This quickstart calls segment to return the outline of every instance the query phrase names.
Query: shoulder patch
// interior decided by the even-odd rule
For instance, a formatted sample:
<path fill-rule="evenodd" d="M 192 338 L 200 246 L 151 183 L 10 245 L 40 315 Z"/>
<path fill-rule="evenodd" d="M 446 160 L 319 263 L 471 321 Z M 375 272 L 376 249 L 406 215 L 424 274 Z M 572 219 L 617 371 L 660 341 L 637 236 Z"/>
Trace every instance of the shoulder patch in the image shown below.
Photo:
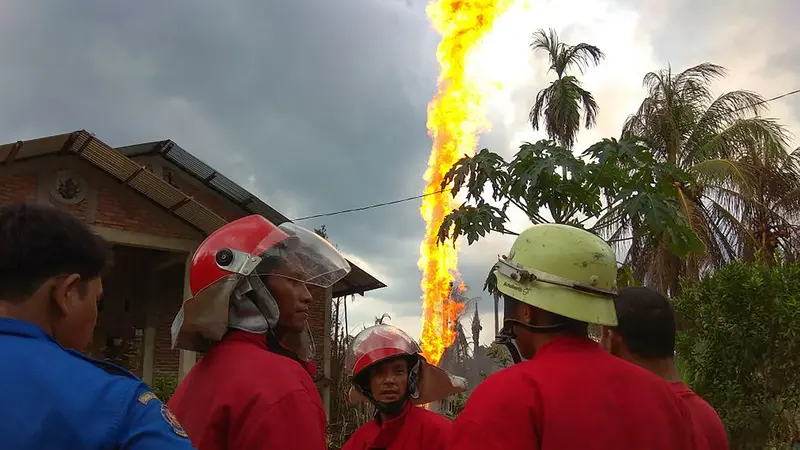
<path fill-rule="evenodd" d="M 154 400 L 158 400 L 158 398 L 153 392 L 149 391 L 144 393 L 138 397 L 138 401 L 143 405 L 147 405 L 150 401 Z"/>
<path fill-rule="evenodd" d="M 166 404 L 162 404 L 161 409 L 161 414 L 164 419 L 167 423 L 172 429 L 174 433 L 181 437 L 188 438 L 188 435 L 180 424 L 177 419 L 174 415 L 169 409 Z"/>

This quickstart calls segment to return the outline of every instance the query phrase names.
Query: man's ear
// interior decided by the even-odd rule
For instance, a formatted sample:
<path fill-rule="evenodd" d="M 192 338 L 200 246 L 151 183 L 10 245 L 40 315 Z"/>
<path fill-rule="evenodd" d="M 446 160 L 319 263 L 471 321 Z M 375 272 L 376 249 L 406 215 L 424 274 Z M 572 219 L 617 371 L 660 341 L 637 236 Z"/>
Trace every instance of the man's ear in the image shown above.
<path fill-rule="evenodd" d="M 521 302 L 517 302 L 516 307 L 516 314 L 517 320 L 523 323 L 528 324 L 533 324 L 537 323 L 535 319 L 536 311 L 534 307 L 525 303 Z"/>
<path fill-rule="evenodd" d="M 603 327 L 604 331 L 603 337 L 601 338 L 601 342 L 604 342 L 603 345 L 605 349 L 615 356 L 620 356 L 622 353 L 624 342 L 621 336 L 612 328 Z"/>
<path fill-rule="evenodd" d="M 53 280 L 52 290 L 54 303 L 57 310 L 61 315 L 67 315 L 69 311 L 73 308 L 74 303 L 81 300 L 80 289 L 81 278 L 79 274 L 73 274 Z"/>
<path fill-rule="evenodd" d="M 599 342 L 602 347 L 610 352 L 611 328 L 606 326 L 600 326 L 600 340 Z"/>

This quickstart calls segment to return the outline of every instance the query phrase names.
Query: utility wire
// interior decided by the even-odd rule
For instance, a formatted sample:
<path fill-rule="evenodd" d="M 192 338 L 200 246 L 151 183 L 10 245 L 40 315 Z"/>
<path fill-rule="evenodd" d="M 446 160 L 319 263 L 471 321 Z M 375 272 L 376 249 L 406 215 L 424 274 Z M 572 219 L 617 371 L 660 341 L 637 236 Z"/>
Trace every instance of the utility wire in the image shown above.
<path fill-rule="evenodd" d="M 386 202 L 369 205 L 361 207 L 342 210 L 332 212 L 313 215 L 293 219 L 293 221 L 301 221 L 315 218 L 326 217 L 349 213 L 367 210 L 382 207 L 419 199 L 429 196 L 439 194 L 447 191 L 450 189 L 445 189 L 437 191 L 419 195 Z"/>
<path fill-rule="evenodd" d="M 428 193 L 399 199 L 360 207 L 335 211 L 333 212 L 311 215 L 292 219 L 292 221 L 302 221 L 317 218 L 327 217 L 373 209 L 411 201 L 438 194 L 448 191 L 450 189 L 444 189 L 437 191 Z M 727 111 L 726 114 L 737 112 L 749 108 L 774 101 L 800 93 L 800 88 L 792 91 L 742 107 L 736 109 L 732 111 Z"/>

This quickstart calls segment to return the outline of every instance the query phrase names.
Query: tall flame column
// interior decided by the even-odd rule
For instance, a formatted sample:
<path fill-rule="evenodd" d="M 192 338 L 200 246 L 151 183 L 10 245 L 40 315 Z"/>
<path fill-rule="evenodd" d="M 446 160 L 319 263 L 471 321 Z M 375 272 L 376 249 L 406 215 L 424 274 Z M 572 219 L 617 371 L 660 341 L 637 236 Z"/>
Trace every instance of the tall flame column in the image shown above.
<path fill-rule="evenodd" d="M 458 275 L 458 255 L 452 241 L 437 245 L 438 231 L 444 218 L 456 206 L 448 193 L 433 194 L 440 190 L 444 175 L 461 156 L 474 154 L 477 145 L 478 133 L 489 129 L 485 105 L 489 87 L 469 76 L 466 67 L 470 53 L 491 29 L 496 19 L 510 7 L 512 0 L 440 0 L 429 3 L 427 13 L 434 27 L 443 36 L 436 53 L 440 68 L 436 94 L 428 106 L 427 127 L 433 142 L 427 170 L 424 175 L 426 186 L 420 212 L 426 223 L 426 234 L 420 248 L 419 267 L 422 271 L 423 313 L 421 345 L 425 357 L 431 364 L 438 364 L 445 349 L 452 344 L 456 336 L 455 321 L 464 306 L 450 299 L 451 283 Z"/>

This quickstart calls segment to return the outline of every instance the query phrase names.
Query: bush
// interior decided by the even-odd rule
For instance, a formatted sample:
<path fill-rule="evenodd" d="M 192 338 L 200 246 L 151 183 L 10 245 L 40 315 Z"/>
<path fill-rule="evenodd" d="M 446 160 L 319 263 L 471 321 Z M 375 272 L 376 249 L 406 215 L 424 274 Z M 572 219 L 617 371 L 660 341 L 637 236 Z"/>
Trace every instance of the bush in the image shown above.
<path fill-rule="evenodd" d="M 167 373 L 159 373 L 154 375 L 154 379 L 150 386 L 153 392 L 162 402 L 166 403 L 170 398 L 174 392 L 178 384 L 178 378 L 176 375 Z"/>
<path fill-rule="evenodd" d="M 798 424 L 800 417 L 800 264 L 770 266 L 760 263 L 734 262 L 698 282 L 684 282 L 681 296 L 674 299 L 682 330 L 679 334 L 676 349 L 679 367 L 687 383 L 717 409 L 728 430 L 733 450 L 758 449 L 788 449 L 799 441 Z"/>

